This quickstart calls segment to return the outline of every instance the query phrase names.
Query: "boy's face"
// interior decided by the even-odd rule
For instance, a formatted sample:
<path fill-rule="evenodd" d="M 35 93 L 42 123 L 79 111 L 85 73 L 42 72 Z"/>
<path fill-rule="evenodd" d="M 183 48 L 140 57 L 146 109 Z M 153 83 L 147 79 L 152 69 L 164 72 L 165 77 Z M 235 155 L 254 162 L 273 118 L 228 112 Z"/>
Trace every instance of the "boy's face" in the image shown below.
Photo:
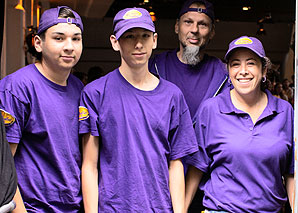
<path fill-rule="evenodd" d="M 141 66 L 147 64 L 152 52 L 152 50 L 156 48 L 157 44 L 157 34 L 145 29 L 141 28 L 132 28 L 124 33 L 119 39 L 118 44 L 122 59 L 127 64 L 132 67 L 137 66 Z"/>
<path fill-rule="evenodd" d="M 44 39 L 39 38 L 35 38 L 35 46 L 37 51 L 42 53 L 42 62 L 49 66 L 58 70 L 70 70 L 78 61 L 81 55 L 82 51 L 82 34 L 80 28 L 73 24 L 63 23 L 58 24 L 51 27 L 46 30 Z"/>

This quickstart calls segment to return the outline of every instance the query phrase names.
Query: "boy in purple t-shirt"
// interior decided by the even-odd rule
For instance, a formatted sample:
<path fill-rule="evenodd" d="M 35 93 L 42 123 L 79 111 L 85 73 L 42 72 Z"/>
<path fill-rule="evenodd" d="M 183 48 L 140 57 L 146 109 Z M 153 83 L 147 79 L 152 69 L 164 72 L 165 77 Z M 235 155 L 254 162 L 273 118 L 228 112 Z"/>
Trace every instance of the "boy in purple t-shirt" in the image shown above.
<path fill-rule="evenodd" d="M 7 134 L 7 138 L 13 154 L 18 177 L 18 189 L 14 199 L 17 205 L 16 212 L 78 212 L 82 198 L 80 190 L 80 177 L 81 157 L 79 148 L 78 121 L 78 109 L 80 93 L 83 86 L 79 79 L 70 74 L 72 68 L 78 61 L 82 52 L 82 38 L 83 26 L 80 16 L 68 7 L 63 6 L 46 10 L 42 16 L 37 34 L 34 39 L 35 47 L 39 61 L 35 64 L 31 64 L 2 79 L 0 83 L 0 109 L 4 118 Z"/>
<path fill-rule="evenodd" d="M 160 78 L 150 73 L 148 69 L 148 60 L 157 43 L 157 35 L 149 13 L 143 8 L 128 8 L 118 12 L 114 19 L 113 34 L 110 38 L 113 49 L 120 52 L 121 58 L 121 63 L 120 67 L 107 75 L 88 84 L 82 92 L 80 108 L 80 133 L 84 134 L 83 143 L 82 187 L 85 212 L 160 212 L 182 212 L 184 208 L 184 178 L 183 167 L 180 158 L 197 150 L 197 145 L 188 108 L 181 92 L 175 85 Z"/>

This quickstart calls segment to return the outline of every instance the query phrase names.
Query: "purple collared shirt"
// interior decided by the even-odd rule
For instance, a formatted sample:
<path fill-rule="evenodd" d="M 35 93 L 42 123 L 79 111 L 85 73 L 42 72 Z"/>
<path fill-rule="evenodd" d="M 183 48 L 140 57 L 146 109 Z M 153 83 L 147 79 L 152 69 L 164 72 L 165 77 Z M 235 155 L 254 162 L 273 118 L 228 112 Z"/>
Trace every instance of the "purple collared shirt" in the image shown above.
<path fill-rule="evenodd" d="M 290 104 L 283 100 L 273 97 L 267 90 L 268 103 L 262 114 L 254 124 L 248 114 L 240 110 L 236 109 L 232 103 L 229 90 L 214 98 L 210 99 L 203 103 L 198 115 L 200 119 L 197 124 L 195 129 L 200 151 L 187 159 L 187 163 L 191 164 L 206 173 L 200 184 L 200 188 L 206 193 L 202 204 L 207 208 L 217 210 L 223 210 L 231 212 L 278 212 L 287 199 L 287 195 L 282 176 L 288 173 L 293 175 L 294 169 L 293 117 L 293 110 Z"/>

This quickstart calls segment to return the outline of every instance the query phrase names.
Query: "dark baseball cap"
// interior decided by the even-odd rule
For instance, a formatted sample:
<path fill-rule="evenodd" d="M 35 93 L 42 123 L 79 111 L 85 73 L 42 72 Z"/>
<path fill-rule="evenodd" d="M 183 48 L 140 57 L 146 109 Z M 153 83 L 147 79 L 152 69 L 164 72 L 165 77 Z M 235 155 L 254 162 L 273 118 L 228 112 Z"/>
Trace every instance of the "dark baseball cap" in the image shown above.
<path fill-rule="evenodd" d="M 80 16 L 74 11 L 70 8 L 66 6 L 59 6 L 56 8 L 52 8 L 45 11 L 44 12 L 41 17 L 39 27 L 37 33 L 39 36 L 42 32 L 46 31 L 49 28 L 59 23 L 65 23 L 74 24 L 78 26 L 81 30 L 83 33 L 83 24 Z M 75 17 L 76 18 L 59 18 L 59 10 L 63 8 L 67 8 L 71 10 Z"/>
<path fill-rule="evenodd" d="M 184 14 L 188 12 L 193 12 L 204 13 L 208 16 L 209 16 L 213 23 L 214 21 L 214 9 L 212 3 L 206 0 L 186 0 L 180 10 L 178 18 L 179 18 Z M 206 9 L 198 8 L 190 8 L 190 7 L 193 3 L 197 3 L 197 2 L 205 5 Z"/>
<path fill-rule="evenodd" d="M 114 19 L 113 22 L 113 33 L 116 37 L 117 41 L 121 36 L 121 35 L 127 31 L 128 30 L 134 28 L 143 28 L 153 32 L 155 32 L 155 26 L 149 13 L 146 9 L 140 8 L 135 8 L 127 8 L 120 11 L 116 14 Z"/>
<path fill-rule="evenodd" d="M 261 58 L 262 58 L 266 57 L 265 52 L 265 51 L 261 42 L 256 38 L 254 37 L 242 36 L 234 40 L 229 44 L 229 48 L 225 56 L 225 58 L 226 62 L 229 58 L 233 50 L 237 49 L 238 48 L 245 48 L 249 49 L 259 56 Z"/>

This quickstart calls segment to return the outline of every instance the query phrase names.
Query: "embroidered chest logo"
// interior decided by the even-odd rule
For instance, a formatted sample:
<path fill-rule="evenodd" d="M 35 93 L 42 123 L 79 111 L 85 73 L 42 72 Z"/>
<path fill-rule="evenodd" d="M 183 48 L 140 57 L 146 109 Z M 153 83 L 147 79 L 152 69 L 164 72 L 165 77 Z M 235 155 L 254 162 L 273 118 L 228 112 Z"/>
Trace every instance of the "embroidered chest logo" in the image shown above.
<path fill-rule="evenodd" d="M 82 106 L 79 106 L 79 121 L 85 120 L 85 119 L 89 118 L 89 113 L 87 108 Z"/>
<path fill-rule="evenodd" d="M 5 111 L 2 109 L 1 110 L 0 108 L 3 119 L 5 125 L 10 125 L 14 123 L 15 122 L 15 118 L 9 113 Z"/>

